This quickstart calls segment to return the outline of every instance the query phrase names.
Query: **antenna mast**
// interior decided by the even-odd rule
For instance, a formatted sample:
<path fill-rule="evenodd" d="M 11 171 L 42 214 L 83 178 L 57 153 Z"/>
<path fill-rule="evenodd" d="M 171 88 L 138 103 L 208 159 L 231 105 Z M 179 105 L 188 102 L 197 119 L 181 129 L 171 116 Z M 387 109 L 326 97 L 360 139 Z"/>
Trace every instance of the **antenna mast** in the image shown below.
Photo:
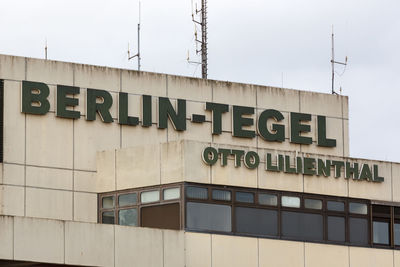
<path fill-rule="evenodd" d="M 345 58 L 345 62 L 341 62 L 335 61 L 334 50 L 334 35 L 333 24 L 332 26 L 332 30 L 331 41 L 332 45 L 331 58 L 332 78 L 332 84 L 331 93 L 334 94 L 338 94 L 334 91 L 334 87 L 335 69 L 334 71 L 335 64 L 339 64 L 342 65 L 347 66 L 347 55 Z"/>
<path fill-rule="evenodd" d="M 48 58 L 47 51 L 48 50 L 47 43 L 47 39 L 46 37 L 45 44 L 45 60 L 49 59 Z"/>
<path fill-rule="evenodd" d="M 196 54 L 199 54 L 201 51 L 201 61 L 202 69 L 202 77 L 203 79 L 207 79 L 208 71 L 208 51 L 207 44 L 208 46 L 207 27 L 207 0 L 201 0 L 201 9 L 197 11 L 197 3 L 196 5 L 195 14 L 201 13 L 200 16 L 201 21 L 196 21 L 194 17 L 194 13 L 192 11 L 192 20 L 195 24 L 199 24 L 201 27 L 201 33 L 202 37 L 200 42 L 197 37 L 197 32 L 195 29 L 195 42 L 201 44 L 201 49 L 199 50 L 198 51 L 196 47 Z M 195 62 L 191 62 L 188 60 L 189 63 L 197 63 Z"/>
<path fill-rule="evenodd" d="M 140 54 L 140 31 L 141 13 L 141 3 L 139 0 L 139 22 L 137 26 L 138 49 L 138 53 L 132 56 L 130 56 L 129 42 L 128 45 L 128 61 L 136 57 L 138 57 L 138 71 L 140 71 L 141 67 L 141 62 L 140 64 L 141 59 Z"/>

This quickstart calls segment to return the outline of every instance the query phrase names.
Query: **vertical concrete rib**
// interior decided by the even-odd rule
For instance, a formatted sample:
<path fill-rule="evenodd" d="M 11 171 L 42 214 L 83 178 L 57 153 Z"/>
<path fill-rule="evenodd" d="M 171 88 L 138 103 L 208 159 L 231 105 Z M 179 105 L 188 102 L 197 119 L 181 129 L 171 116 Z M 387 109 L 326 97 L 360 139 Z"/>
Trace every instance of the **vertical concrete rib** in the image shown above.
<path fill-rule="evenodd" d="M 27 148 L 27 116 L 28 115 L 24 114 L 24 153 L 24 216 L 26 216 L 26 166 L 27 162 L 26 160 L 27 152 L 26 154 Z M 24 69 L 25 75 L 25 80 L 27 80 L 27 58 L 25 58 L 25 67 L 24 65 L 25 71 Z M 22 86 L 22 81 L 21 83 L 21 88 Z"/>

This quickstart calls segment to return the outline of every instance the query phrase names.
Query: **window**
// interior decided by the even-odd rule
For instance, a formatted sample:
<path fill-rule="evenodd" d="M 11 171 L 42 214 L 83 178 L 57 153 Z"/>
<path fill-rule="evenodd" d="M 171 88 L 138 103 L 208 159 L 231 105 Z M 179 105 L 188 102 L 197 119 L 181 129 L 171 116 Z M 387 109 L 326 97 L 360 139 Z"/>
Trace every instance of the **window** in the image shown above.
<path fill-rule="evenodd" d="M 118 215 L 118 219 L 119 225 L 133 226 L 137 226 L 138 224 L 137 219 L 138 221 L 138 216 L 137 209 L 135 208 L 131 209 L 125 209 L 119 210 Z"/>
<path fill-rule="evenodd" d="M 363 218 L 356 218 L 350 217 L 349 220 L 349 224 L 350 242 L 354 244 L 361 245 L 367 245 L 368 243 L 369 238 L 368 231 L 368 220 Z"/>
<path fill-rule="evenodd" d="M 322 200 L 314 199 L 305 199 L 304 201 L 304 205 L 306 209 L 312 209 L 321 210 L 322 208 Z"/>
<path fill-rule="evenodd" d="M 164 200 L 168 200 L 179 199 L 180 197 L 180 188 L 178 187 L 174 188 L 168 188 L 163 190 L 163 198 Z"/>
<path fill-rule="evenodd" d="M 258 193 L 258 200 L 260 205 L 277 206 L 278 202 L 278 200 L 277 195 L 264 193 L 260 193 L 259 195 Z"/>
<path fill-rule="evenodd" d="M 338 201 L 327 201 L 327 210 L 332 211 L 340 212 L 344 212 L 344 206 L 345 208 L 344 202 Z"/>
<path fill-rule="evenodd" d="M 327 218 L 328 238 L 329 241 L 344 242 L 345 242 L 345 217 L 332 216 L 328 216 Z"/>
<path fill-rule="evenodd" d="M 229 201 L 231 200 L 231 192 L 226 190 L 221 190 L 213 189 L 212 192 L 212 199 L 216 200 Z"/>
<path fill-rule="evenodd" d="M 367 214 L 367 204 L 363 203 L 351 202 L 349 204 L 349 212 L 354 214 L 358 214 L 365 215 Z"/>
<path fill-rule="evenodd" d="M 390 245 L 390 232 L 391 212 L 391 208 L 390 206 L 380 205 L 372 205 L 372 216 L 373 220 L 372 224 L 373 236 L 373 242 L 374 244 L 385 245 Z"/>
<path fill-rule="evenodd" d="M 278 212 L 275 210 L 260 209 L 254 208 L 240 207 L 236 207 L 235 210 L 236 230 L 238 233 L 253 234 L 258 235 L 277 236 L 278 232 Z"/>
<path fill-rule="evenodd" d="M 103 197 L 102 202 L 102 207 L 105 209 L 114 208 L 115 205 L 114 200 L 114 196 L 106 196 L 108 197 Z"/>
<path fill-rule="evenodd" d="M 135 193 L 131 193 L 127 194 L 123 194 L 119 195 L 118 199 L 118 203 L 119 207 L 129 206 L 137 204 L 137 194 Z"/>
<path fill-rule="evenodd" d="M 166 229 L 182 229 L 181 204 L 182 201 L 180 191 L 183 186 L 179 185 L 174 187 L 169 186 L 167 187 L 162 186 L 140 189 L 124 190 L 119 192 L 99 194 L 99 223 L 116 224 L 127 226 L 138 226 L 159 228 Z M 160 192 L 162 192 L 163 199 L 160 200 Z"/>
<path fill-rule="evenodd" d="M 159 192 L 157 189 L 156 191 L 152 191 L 142 192 L 141 195 L 141 203 L 147 203 L 156 202 L 160 200 L 160 197 Z"/>
<path fill-rule="evenodd" d="M 283 207 L 300 208 L 300 198 L 298 197 L 286 196 L 282 196 L 282 202 L 281 202 Z"/>
<path fill-rule="evenodd" d="M 236 192 L 236 200 L 237 202 L 246 203 L 254 203 L 254 195 L 253 193 L 245 192 Z"/>
<path fill-rule="evenodd" d="M 186 229 L 190 231 L 211 232 L 239 235 L 277 238 L 282 239 L 351 245 L 400 249 L 400 207 L 394 207 L 387 204 L 383 205 L 367 200 L 341 197 L 325 196 L 295 192 L 287 192 L 271 190 L 242 188 L 218 185 L 204 185 L 186 182 L 172 185 L 164 185 L 98 194 L 98 221 L 105 224 L 116 224 L 130 226 L 139 226 L 170 229 Z M 185 191 L 185 197 L 180 193 Z"/>
<path fill-rule="evenodd" d="M 232 228 L 231 217 L 231 206 L 227 205 L 211 204 L 191 202 L 187 202 L 186 207 L 186 227 L 190 229 L 197 230 L 219 231 L 224 232 L 231 232 Z"/>
<path fill-rule="evenodd" d="M 208 189 L 206 188 L 199 187 L 193 186 L 190 186 L 186 187 L 186 195 L 188 198 L 197 199 L 208 199 Z"/>
<path fill-rule="evenodd" d="M 323 216 L 320 214 L 305 213 L 297 212 L 282 211 L 282 236 L 291 238 L 304 240 L 311 241 L 323 241 Z"/>
<path fill-rule="evenodd" d="M 106 211 L 108 212 L 103 212 L 102 215 L 102 223 L 107 224 L 114 224 L 115 220 L 114 213 L 114 211 Z"/>

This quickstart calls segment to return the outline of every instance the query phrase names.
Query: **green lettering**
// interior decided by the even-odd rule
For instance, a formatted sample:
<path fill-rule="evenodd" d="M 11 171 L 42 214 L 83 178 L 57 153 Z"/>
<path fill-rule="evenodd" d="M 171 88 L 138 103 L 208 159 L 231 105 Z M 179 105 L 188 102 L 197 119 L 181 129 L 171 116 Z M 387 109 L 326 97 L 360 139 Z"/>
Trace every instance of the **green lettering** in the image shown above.
<path fill-rule="evenodd" d="M 231 151 L 235 158 L 235 167 L 240 167 L 241 165 L 241 157 L 244 155 L 245 151 L 241 150 L 233 150 Z"/>
<path fill-rule="evenodd" d="M 243 127 L 246 126 L 251 126 L 254 124 L 252 118 L 246 118 L 241 116 L 244 115 L 250 115 L 254 114 L 254 108 L 252 107 L 237 106 L 233 106 L 233 136 L 238 137 L 250 138 L 254 138 L 255 136 L 255 132 L 250 130 L 244 130 Z"/>
<path fill-rule="evenodd" d="M 74 107 L 79 105 L 79 99 L 75 98 L 67 97 L 67 95 L 75 95 L 80 93 L 80 88 L 71 86 L 57 85 L 57 99 L 56 116 L 58 117 L 74 119 L 79 119 L 80 117 L 80 112 L 78 111 L 71 110 L 67 110 L 67 107 Z"/>
<path fill-rule="evenodd" d="M 169 99 L 165 97 L 159 97 L 159 115 L 158 128 L 163 129 L 167 128 L 168 124 L 167 120 L 169 118 L 174 127 L 176 131 L 182 131 L 186 130 L 186 100 L 180 99 L 177 100 L 178 111 L 176 113 Z"/>
<path fill-rule="evenodd" d="M 113 103 L 113 101 L 112 97 L 110 93 L 104 90 L 90 89 L 88 87 L 87 92 L 87 110 L 86 119 L 89 121 L 94 121 L 96 118 L 96 113 L 97 111 L 104 123 L 109 123 L 114 122 L 109 110 L 111 107 Z M 102 103 L 97 103 L 97 99 L 101 99 Z"/>
<path fill-rule="evenodd" d="M 50 108 L 50 104 L 47 98 L 50 92 L 49 88 L 46 84 L 38 82 L 22 81 L 22 112 L 25 113 L 39 115 L 43 115 L 48 112 Z M 39 93 L 32 93 L 36 91 Z"/>
<path fill-rule="evenodd" d="M 300 123 L 303 121 L 311 121 L 311 114 L 308 114 L 291 112 L 290 114 L 291 130 L 291 138 L 290 142 L 300 144 L 312 144 L 312 139 L 311 137 L 307 137 L 301 136 L 301 133 L 311 132 L 311 128 L 310 125 L 302 124 Z"/>
<path fill-rule="evenodd" d="M 142 95 L 142 127 L 148 127 L 152 126 L 152 97 L 149 95 Z"/>
<path fill-rule="evenodd" d="M 206 102 L 206 110 L 211 111 L 212 111 L 212 128 L 213 126 L 212 134 L 221 134 L 222 132 L 222 113 L 225 113 L 229 111 L 229 105 L 216 103 Z"/>
<path fill-rule="evenodd" d="M 304 158 L 304 170 L 303 174 L 308 175 L 315 175 L 316 173 L 315 166 L 315 162 L 316 162 L 314 158 Z"/>
<path fill-rule="evenodd" d="M 318 146 L 327 147 L 336 147 L 336 140 L 334 139 L 328 139 L 326 136 L 326 117 L 324 116 L 317 116 L 317 120 L 318 138 Z"/>
<path fill-rule="evenodd" d="M 138 117 L 134 117 L 128 116 L 128 94 L 124 92 L 120 92 L 119 95 L 119 116 L 118 121 L 119 119 L 119 124 L 126 125 L 130 125 L 134 126 L 139 124 L 139 119 Z"/>
<path fill-rule="evenodd" d="M 268 130 L 267 125 L 267 121 L 271 118 L 278 122 L 283 120 L 285 118 L 284 117 L 281 112 L 278 111 L 273 109 L 268 109 L 263 111 L 260 115 L 258 119 L 257 129 L 260 136 L 264 139 L 268 141 L 272 141 L 283 142 L 285 139 L 285 127 L 284 125 L 276 124 L 272 124 L 272 133 Z"/>
<path fill-rule="evenodd" d="M 258 167 L 260 159 L 259 160 L 259 156 L 256 152 L 252 151 L 248 151 L 245 155 L 245 159 L 244 162 L 246 167 L 250 169 L 253 169 Z"/>
<path fill-rule="evenodd" d="M 202 157 L 203 161 L 208 165 L 213 165 L 217 162 L 218 158 L 218 153 L 216 149 L 212 147 L 208 147 L 203 150 Z"/>
<path fill-rule="evenodd" d="M 352 178 L 354 180 L 358 180 L 359 178 L 359 167 L 358 163 L 354 163 L 352 167 L 350 162 L 346 162 L 345 169 L 345 178 L 347 179 Z"/>
<path fill-rule="evenodd" d="M 219 148 L 218 151 L 219 154 L 221 154 L 221 166 L 226 166 L 227 164 L 228 156 L 233 152 L 229 149 L 227 149 Z"/>
<path fill-rule="evenodd" d="M 331 162 L 330 160 L 326 160 L 324 163 L 324 160 L 318 159 L 317 164 L 317 174 L 318 176 L 323 175 L 326 177 L 330 176 L 331 172 Z"/>
<path fill-rule="evenodd" d="M 374 174 L 373 178 L 373 182 L 382 182 L 384 181 L 384 177 L 380 177 L 378 173 L 378 165 L 373 165 Z"/>

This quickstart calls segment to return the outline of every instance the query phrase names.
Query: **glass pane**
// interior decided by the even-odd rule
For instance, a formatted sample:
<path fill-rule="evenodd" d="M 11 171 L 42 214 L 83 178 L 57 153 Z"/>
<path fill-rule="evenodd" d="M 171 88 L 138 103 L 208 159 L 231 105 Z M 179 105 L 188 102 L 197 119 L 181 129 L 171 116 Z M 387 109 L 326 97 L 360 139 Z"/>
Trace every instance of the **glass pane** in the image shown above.
<path fill-rule="evenodd" d="M 322 208 L 322 200 L 312 199 L 305 199 L 304 205 L 305 203 L 305 208 L 312 209 L 316 209 L 321 210 Z"/>
<path fill-rule="evenodd" d="M 329 211 L 333 211 L 344 212 L 344 202 L 334 201 L 327 201 L 327 208 Z"/>
<path fill-rule="evenodd" d="M 176 188 L 172 188 L 164 189 L 163 192 L 163 199 L 166 200 L 179 199 L 180 197 L 180 188 L 178 187 Z"/>
<path fill-rule="evenodd" d="M 102 223 L 105 224 L 113 224 L 115 223 L 114 212 L 115 211 L 106 211 L 108 212 L 103 212 L 102 215 Z"/>
<path fill-rule="evenodd" d="M 140 217 L 142 227 L 146 227 L 166 229 L 170 229 L 179 230 L 180 228 L 180 203 L 173 203 L 169 204 L 150 206 L 141 208 L 141 219 Z"/>
<path fill-rule="evenodd" d="M 399 207 L 395 207 L 394 210 L 394 214 L 398 216 L 400 215 L 400 208 Z"/>
<path fill-rule="evenodd" d="M 379 244 L 383 244 L 388 245 L 389 243 L 389 223 L 387 222 L 373 221 L 373 242 Z"/>
<path fill-rule="evenodd" d="M 136 226 L 137 226 L 137 219 L 138 217 L 136 208 L 132 209 L 130 209 L 120 210 L 118 220 L 119 218 L 119 225 Z"/>
<path fill-rule="evenodd" d="M 231 232 L 231 207 L 227 205 L 207 204 L 203 203 L 199 203 L 187 202 L 186 219 L 186 225 L 189 229 L 204 230 L 216 231 Z"/>
<path fill-rule="evenodd" d="M 378 205 L 372 205 L 372 213 L 375 214 L 380 214 L 389 215 L 390 217 L 391 210 L 390 212 L 391 207 L 390 206 Z"/>
<path fill-rule="evenodd" d="M 240 233 L 244 233 L 261 235 L 276 236 L 278 232 L 278 220 L 277 211 L 273 210 L 261 209 L 251 208 L 237 207 L 235 210 L 236 227 L 236 231 Z"/>
<path fill-rule="evenodd" d="M 350 216 L 349 220 L 349 224 L 350 242 L 356 244 L 368 245 L 368 221 L 367 219 L 357 218 L 351 218 Z"/>
<path fill-rule="evenodd" d="M 285 237 L 295 238 L 300 240 L 319 241 L 323 240 L 323 216 L 319 214 L 314 214 L 295 212 L 290 212 L 282 211 L 282 235 Z"/>
<path fill-rule="evenodd" d="M 245 192 L 236 192 L 236 200 L 237 202 L 248 203 L 254 203 L 254 195 L 253 193 Z"/>
<path fill-rule="evenodd" d="M 121 207 L 127 206 L 134 205 L 137 203 L 137 193 L 131 193 L 127 194 L 119 195 L 118 200 L 118 205 Z"/>
<path fill-rule="evenodd" d="M 400 246 L 400 225 L 399 223 L 395 223 L 394 226 L 394 241 L 395 245 L 396 245 Z"/>
<path fill-rule="evenodd" d="M 159 191 L 157 190 L 158 191 L 154 191 L 142 192 L 141 195 L 141 202 L 144 203 L 155 202 L 159 201 L 160 196 L 159 195 Z"/>
<path fill-rule="evenodd" d="M 108 197 L 103 197 L 102 200 L 102 207 L 103 209 L 114 208 L 114 196 L 106 196 Z"/>
<path fill-rule="evenodd" d="M 300 199 L 299 197 L 283 196 L 282 197 L 282 206 L 285 207 L 300 208 Z"/>
<path fill-rule="evenodd" d="M 277 206 L 277 196 L 272 194 L 260 193 L 258 196 L 259 205 L 260 204 L 262 205 Z"/>
<path fill-rule="evenodd" d="M 350 202 L 349 205 L 349 211 L 350 213 L 359 214 L 367 214 L 367 204 L 363 203 Z"/>
<path fill-rule="evenodd" d="M 197 199 L 208 199 L 208 189 L 206 188 L 190 186 L 189 186 L 187 187 L 186 188 L 186 195 L 188 198 Z"/>
<path fill-rule="evenodd" d="M 231 192 L 226 190 L 219 190 L 215 189 L 213 190 L 212 191 L 212 199 L 217 200 L 230 201 L 231 199 Z"/>
<path fill-rule="evenodd" d="M 328 240 L 330 241 L 334 241 L 345 242 L 345 217 L 328 216 L 327 222 L 328 230 Z"/>

